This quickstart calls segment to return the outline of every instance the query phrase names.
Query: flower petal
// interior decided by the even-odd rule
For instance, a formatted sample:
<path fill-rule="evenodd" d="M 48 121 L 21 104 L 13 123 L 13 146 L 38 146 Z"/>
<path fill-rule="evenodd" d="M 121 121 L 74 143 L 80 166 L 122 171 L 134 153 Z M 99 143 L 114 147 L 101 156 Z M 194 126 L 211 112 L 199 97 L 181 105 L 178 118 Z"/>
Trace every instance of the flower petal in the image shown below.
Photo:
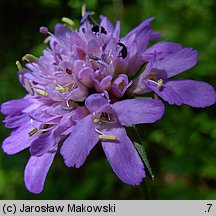
<path fill-rule="evenodd" d="M 5 127 L 8 128 L 16 128 L 24 124 L 28 121 L 30 120 L 29 116 L 25 114 L 22 115 L 12 116 L 10 116 L 10 115 L 6 117 L 4 121 L 3 122 L 5 123 Z"/>
<path fill-rule="evenodd" d="M 141 33 L 150 23 L 154 18 L 155 17 L 151 17 L 145 20 L 135 28 L 131 31 L 123 38 L 122 37 L 122 41 L 126 41 L 130 40 L 129 41 L 137 35 Z"/>
<path fill-rule="evenodd" d="M 167 56 L 161 60 L 155 62 L 155 63 L 152 68 L 160 69 L 161 70 L 165 70 L 167 73 L 168 77 L 171 77 L 189 69 L 193 67 L 197 62 L 198 54 L 196 50 L 192 50 L 191 48 L 185 48 L 168 56 Z"/>
<path fill-rule="evenodd" d="M 33 156 L 31 156 L 26 166 L 24 174 L 25 185 L 28 190 L 33 193 L 37 194 L 41 192 L 42 192 L 46 176 L 52 163 L 56 153 L 56 151 L 52 152 L 50 152 L 43 155 L 39 157 Z"/>
<path fill-rule="evenodd" d="M 98 135 L 95 130 L 95 126 L 92 120 L 92 116 L 88 115 L 77 123 L 73 128 L 70 135 L 65 141 L 61 149 L 61 153 L 64 159 L 66 165 L 70 167 L 74 165 L 77 169 L 78 168 L 83 164 L 91 150 L 97 143 L 98 141 Z"/>
<path fill-rule="evenodd" d="M 34 140 L 30 147 L 30 152 L 32 156 L 36 156 L 38 157 L 49 151 L 58 144 L 58 141 L 54 135 L 54 131 L 49 131 L 51 132 L 47 132 L 39 136 L 38 139 Z"/>
<path fill-rule="evenodd" d="M 167 81 L 166 85 L 172 88 L 176 93 L 180 95 L 183 100 L 183 103 L 193 107 L 197 107 L 200 108 L 208 106 L 215 104 L 216 100 L 216 92 L 214 88 L 209 84 L 205 82 L 190 80 L 174 80 L 172 81 Z"/>
<path fill-rule="evenodd" d="M 105 106 L 106 108 L 108 104 L 108 100 L 104 97 L 99 94 L 94 94 L 90 95 L 90 96 L 86 98 L 85 104 L 87 108 L 90 112 L 99 112 L 103 110 Z"/>
<path fill-rule="evenodd" d="M 112 34 L 114 30 L 112 23 L 111 23 L 107 17 L 101 15 L 100 17 L 101 21 L 100 26 L 104 27 L 104 28 L 107 32 L 108 34 Z"/>
<path fill-rule="evenodd" d="M 164 107 L 163 103 L 159 100 L 149 99 L 127 99 L 129 100 L 125 100 L 117 102 L 113 104 L 113 108 L 117 114 L 119 120 L 122 125 L 130 125 L 144 123 L 151 123 L 156 121 L 160 119 L 162 116 L 164 112 Z"/>
<path fill-rule="evenodd" d="M 161 87 L 161 89 L 158 88 L 158 84 L 154 81 L 150 80 L 148 80 L 144 82 L 147 87 L 149 88 L 162 98 L 170 104 L 172 105 L 173 104 L 178 105 L 178 106 L 183 104 L 183 100 L 181 96 L 177 93 L 169 86 L 165 84 Z"/>
<path fill-rule="evenodd" d="M 39 123 L 33 123 L 35 124 L 30 123 L 26 123 L 15 130 L 11 133 L 11 135 L 4 140 L 2 145 L 3 151 L 9 155 L 15 154 L 21 151 L 30 146 L 33 141 L 38 138 L 37 134 L 35 134 L 31 136 L 29 136 L 29 131 L 30 133 L 33 129 L 38 127 L 39 125 Z"/>
<path fill-rule="evenodd" d="M 93 82 L 92 77 L 94 74 L 94 70 L 92 68 L 88 67 L 86 67 L 82 68 L 79 72 L 78 77 L 80 81 L 84 86 L 88 88 L 92 88 L 93 86 Z"/>
<path fill-rule="evenodd" d="M 179 44 L 171 42 L 160 42 L 155 44 L 146 50 L 142 55 L 143 59 L 145 60 L 152 57 L 156 51 L 156 58 L 157 60 L 165 57 L 168 55 L 172 54 L 182 49 L 182 46 Z"/>
<path fill-rule="evenodd" d="M 133 143 L 131 141 L 128 137 L 124 128 L 122 127 L 116 127 L 104 132 L 107 135 L 113 135 L 117 136 L 117 141 L 102 141 L 102 146 L 107 158 L 109 161 L 113 170 L 120 179 L 127 184 L 136 185 L 140 184 L 142 180 L 145 176 L 144 166 L 137 152 L 134 147 Z"/>
<path fill-rule="evenodd" d="M 19 115 L 22 111 L 24 109 L 31 104 L 30 103 L 28 100 L 24 99 L 16 99 L 14 100 L 13 100 L 6 102 L 2 104 L 1 105 L 1 112 L 6 115 Z"/>

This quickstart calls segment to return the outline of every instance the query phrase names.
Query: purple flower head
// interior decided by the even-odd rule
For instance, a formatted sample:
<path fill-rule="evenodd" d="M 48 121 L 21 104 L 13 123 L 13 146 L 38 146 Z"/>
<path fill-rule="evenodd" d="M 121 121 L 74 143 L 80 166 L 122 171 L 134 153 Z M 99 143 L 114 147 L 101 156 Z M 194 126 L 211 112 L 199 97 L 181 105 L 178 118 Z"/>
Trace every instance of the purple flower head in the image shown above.
<path fill-rule="evenodd" d="M 170 104 L 174 104 L 179 105 L 186 104 L 190 106 L 199 108 L 209 106 L 215 104 L 216 100 L 216 95 L 215 90 L 212 86 L 207 83 L 201 81 L 197 81 L 186 79 L 182 79 L 172 80 L 168 79 L 193 67 L 197 63 L 197 59 L 198 55 L 197 51 L 190 48 L 184 48 L 180 45 L 175 43 L 169 42 L 159 42 L 146 50 L 142 55 L 143 60 L 147 62 L 146 68 L 142 74 L 138 77 L 134 84 L 129 91 L 135 94 L 142 94 L 146 92 L 153 91 L 159 96 Z"/>
<path fill-rule="evenodd" d="M 13 100 L 2 104 L 1 111 L 7 116 L 4 121 L 6 127 L 14 129 L 11 135 L 5 139 L 2 145 L 3 151 L 8 154 L 14 154 L 29 147 L 31 156 L 25 169 L 25 184 L 28 190 L 34 193 L 38 193 L 42 191 L 46 176 L 58 149 L 58 145 L 61 140 L 66 139 L 61 149 L 66 165 L 79 167 L 83 164 L 91 149 L 100 141 L 114 171 L 121 180 L 129 184 L 138 185 L 145 175 L 144 166 L 132 142 L 126 134 L 124 127 L 130 125 L 155 122 L 163 115 L 164 107 L 161 101 L 152 99 L 121 99 L 126 96 L 127 89 L 133 84 L 130 78 L 144 62 L 140 54 L 146 50 L 149 41 L 160 36 L 158 33 L 153 33 L 150 23 L 153 18 L 149 18 L 120 40 L 120 22 L 118 21 L 114 27 L 106 17 L 102 16 L 100 24 L 96 25 L 87 19 L 93 13 L 87 12 L 83 15 L 82 24 L 78 30 L 70 30 L 61 24 L 56 24 L 54 35 L 45 27 L 40 28 L 41 33 L 50 35 L 50 48 L 43 51 L 43 55 L 38 58 L 30 54 L 26 54 L 22 60 L 27 61 L 26 68 L 22 68 L 21 64 L 17 62 L 19 73 L 19 80 L 28 93 L 23 99 Z M 73 23 L 69 19 L 65 19 L 69 23 Z"/>
<path fill-rule="evenodd" d="M 85 161 L 91 150 L 97 143 L 101 143 L 105 154 L 113 170 L 120 179 L 127 184 L 138 185 L 145 176 L 144 165 L 134 146 L 133 141 L 128 136 L 124 127 L 147 123 L 152 123 L 160 119 L 164 112 L 164 106 L 161 100 L 144 97 L 134 98 L 135 93 L 142 94 L 153 90 L 162 98 L 172 104 L 187 104 L 200 107 L 211 105 L 215 102 L 215 91 L 209 84 L 188 80 L 171 81 L 167 79 L 194 66 L 197 60 L 197 52 L 190 49 L 183 49 L 180 45 L 172 43 L 160 43 L 148 48 L 149 41 L 160 37 L 160 33 L 152 32 L 151 22 L 153 18 L 147 19 L 124 37 L 120 39 L 120 24 L 119 20 L 114 27 L 106 17 L 101 16 L 101 21 L 98 25 L 92 17 L 93 12 L 83 12 L 80 29 L 72 30 L 61 24 L 57 24 L 53 35 L 46 27 L 40 27 L 40 33 L 49 34 L 49 47 L 43 51 L 43 55 L 38 58 L 30 54 L 26 54 L 22 59 L 28 63 L 24 69 L 17 60 L 19 81 L 28 93 L 23 99 L 18 99 L 3 103 L 0 111 L 7 116 L 4 121 L 6 127 L 14 129 L 11 134 L 2 144 L 3 151 L 9 155 L 17 153 L 29 147 L 31 155 L 25 169 L 24 176 L 26 188 L 33 193 L 40 193 L 43 189 L 46 176 L 59 148 L 67 166 L 79 168 Z M 145 70 L 137 79 L 133 79 L 143 65 L 147 65 Z M 74 25 L 70 19 L 64 18 L 68 25 Z M 198 91 L 200 100 L 195 92 Z M 62 146 L 58 145 L 62 141 Z"/>

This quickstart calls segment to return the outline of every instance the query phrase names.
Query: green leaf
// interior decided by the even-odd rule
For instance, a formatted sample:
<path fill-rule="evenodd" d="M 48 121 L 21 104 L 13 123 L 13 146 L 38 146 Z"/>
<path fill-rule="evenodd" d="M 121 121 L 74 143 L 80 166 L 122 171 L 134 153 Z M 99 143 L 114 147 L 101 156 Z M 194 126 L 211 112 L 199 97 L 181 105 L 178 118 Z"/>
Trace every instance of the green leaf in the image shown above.
<path fill-rule="evenodd" d="M 134 145 L 143 161 L 152 179 L 154 180 L 154 176 L 152 172 L 152 171 L 147 155 L 144 147 L 142 143 L 141 139 L 137 130 L 139 130 L 134 126 L 130 127 L 126 127 L 126 130 L 128 135 L 134 144 Z"/>
<path fill-rule="evenodd" d="M 134 145 L 143 161 L 144 161 L 144 163 L 152 179 L 154 180 L 154 176 L 149 162 L 146 152 L 142 144 L 140 144 L 136 142 L 134 142 Z"/>

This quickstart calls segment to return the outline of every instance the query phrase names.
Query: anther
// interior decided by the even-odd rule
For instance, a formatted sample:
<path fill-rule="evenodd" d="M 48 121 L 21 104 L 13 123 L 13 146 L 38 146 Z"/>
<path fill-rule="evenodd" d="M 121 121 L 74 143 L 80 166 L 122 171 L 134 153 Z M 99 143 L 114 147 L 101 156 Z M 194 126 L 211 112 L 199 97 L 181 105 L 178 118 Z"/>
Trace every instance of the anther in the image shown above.
<path fill-rule="evenodd" d="M 25 74 L 24 73 L 22 66 L 19 61 L 16 61 L 16 65 L 21 74 Z"/>
<path fill-rule="evenodd" d="M 99 139 L 108 140 L 116 140 L 117 138 L 117 136 L 107 135 L 99 135 L 98 137 Z"/>
<path fill-rule="evenodd" d="M 86 11 L 86 4 L 83 4 L 82 7 L 82 12 L 81 10 L 82 17 L 85 15 Z"/>
<path fill-rule="evenodd" d="M 37 128 L 35 128 L 28 133 L 29 137 L 33 136 L 37 131 Z"/>
<path fill-rule="evenodd" d="M 25 86 L 30 95 L 33 96 L 34 94 L 33 88 L 32 88 L 31 84 L 28 79 L 25 78 L 24 81 Z"/>
<path fill-rule="evenodd" d="M 65 93 L 69 92 L 69 87 L 63 87 L 59 85 L 55 87 L 55 90 L 59 91 L 61 93 Z"/>
<path fill-rule="evenodd" d="M 159 78 L 157 86 L 160 91 L 163 85 L 163 81 L 164 80 L 160 79 Z"/>
<path fill-rule="evenodd" d="M 43 131 L 39 131 L 38 134 L 38 136 L 41 136 L 43 133 Z"/>
<path fill-rule="evenodd" d="M 45 44 L 47 44 L 50 40 L 51 37 L 49 36 L 45 38 L 43 42 Z"/>
<path fill-rule="evenodd" d="M 47 92 L 43 90 L 39 89 L 35 89 L 35 93 L 36 92 L 41 95 L 44 96 L 48 96 Z"/>
<path fill-rule="evenodd" d="M 63 16 L 61 20 L 63 20 L 61 21 L 71 26 L 74 26 L 74 23 L 70 18 L 64 17 Z"/>
<path fill-rule="evenodd" d="M 22 59 L 24 61 L 33 62 L 37 63 L 38 62 L 38 58 L 31 54 L 27 54 L 23 56 Z"/>
<path fill-rule="evenodd" d="M 100 123 L 101 121 L 100 117 L 99 119 L 94 119 L 93 122 L 96 123 Z"/>

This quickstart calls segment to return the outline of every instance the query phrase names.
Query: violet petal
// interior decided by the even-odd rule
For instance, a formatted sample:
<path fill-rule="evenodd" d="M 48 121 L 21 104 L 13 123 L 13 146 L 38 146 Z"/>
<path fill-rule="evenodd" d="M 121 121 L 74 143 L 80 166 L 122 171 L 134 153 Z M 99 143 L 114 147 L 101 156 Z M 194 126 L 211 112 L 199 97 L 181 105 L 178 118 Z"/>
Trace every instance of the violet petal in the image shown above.
<path fill-rule="evenodd" d="M 92 120 L 92 116 L 88 115 L 77 123 L 73 128 L 70 135 L 65 141 L 61 149 L 61 153 L 64 159 L 66 165 L 70 167 L 74 165 L 77 169 L 78 168 L 83 164 L 90 152 L 93 147 L 97 144 L 98 140 L 98 135 L 95 130 L 95 126 Z"/>
<path fill-rule="evenodd" d="M 176 75 L 191 68 L 197 63 L 198 55 L 197 51 L 190 48 L 185 48 L 168 56 L 167 56 L 161 60 L 155 62 L 155 63 L 153 66 L 153 68 L 164 70 L 167 72 L 168 77 L 171 77 Z"/>
<path fill-rule="evenodd" d="M 188 80 L 175 80 L 171 81 L 168 81 L 165 85 L 171 87 L 176 93 L 180 95 L 183 100 L 183 103 L 193 107 L 196 107 L 201 108 L 215 104 L 216 100 L 216 92 L 214 88 L 209 84 L 205 82 L 200 81 Z"/>
<path fill-rule="evenodd" d="M 102 146 L 107 158 L 108 159 L 113 170 L 120 179 L 127 184 L 136 185 L 140 184 L 142 180 L 145 176 L 144 166 L 133 144 L 129 138 L 128 137 L 124 128 L 122 127 L 116 127 L 104 132 L 104 134 L 117 136 L 117 140 L 115 141 L 102 141 Z"/>
<path fill-rule="evenodd" d="M 125 100 L 117 102 L 113 104 L 113 108 L 117 114 L 119 120 L 122 125 L 130 125 L 144 123 L 151 123 L 156 121 L 160 119 L 162 116 L 164 112 L 164 107 L 163 103 L 159 100 L 149 99 L 127 99 L 129 100 Z"/>
<path fill-rule="evenodd" d="M 16 99 L 14 100 L 13 100 L 6 102 L 2 104 L 1 105 L 1 112 L 6 115 L 19 115 L 22 111 L 24 109 L 31 104 L 30 103 L 28 100 L 24 99 Z"/>
<path fill-rule="evenodd" d="M 161 89 L 158 88 L 158 84 L 154 81 L 150 80 L 146 80 L 148 81 L 145 81 L 145 85 L 147 86 L 158 95 L 170 104 L 172 105 L 173 104 L 178 105 L 178 106 L 183 104 L 183 100 L 181 96 L 177 93 L 169 86 L 165 84 L 161 87 Z"/>
<path fill-rule="evenodd" d="M 4 140 L 2 145 L 3 151 L 9 155 L 15 154 L 21 151 L 30 146 L 33 141 L 38 138 L 37 134 L 35 134 L 31 136 L 29 136 L 29 132 L 31 131 L 39 125 L 39 123 L 35 123 L 34 125 L 31 123 L 27 123 L 14 130 L 11 134 L 11 135 Z"/>
<path fill-rule="evenodd" d="M 33 156 L 31 156 L 26 166 L 24 174 L 25 185 L 28 190 L 33 193 L 37 194 L 41 192 L 42 192 L 44 185 L 45 179 L 51 165 L 55 156 L 56 152 L 54 151 L 55 152 L 50 152 L 43 155 L 39 157 Z"/>

